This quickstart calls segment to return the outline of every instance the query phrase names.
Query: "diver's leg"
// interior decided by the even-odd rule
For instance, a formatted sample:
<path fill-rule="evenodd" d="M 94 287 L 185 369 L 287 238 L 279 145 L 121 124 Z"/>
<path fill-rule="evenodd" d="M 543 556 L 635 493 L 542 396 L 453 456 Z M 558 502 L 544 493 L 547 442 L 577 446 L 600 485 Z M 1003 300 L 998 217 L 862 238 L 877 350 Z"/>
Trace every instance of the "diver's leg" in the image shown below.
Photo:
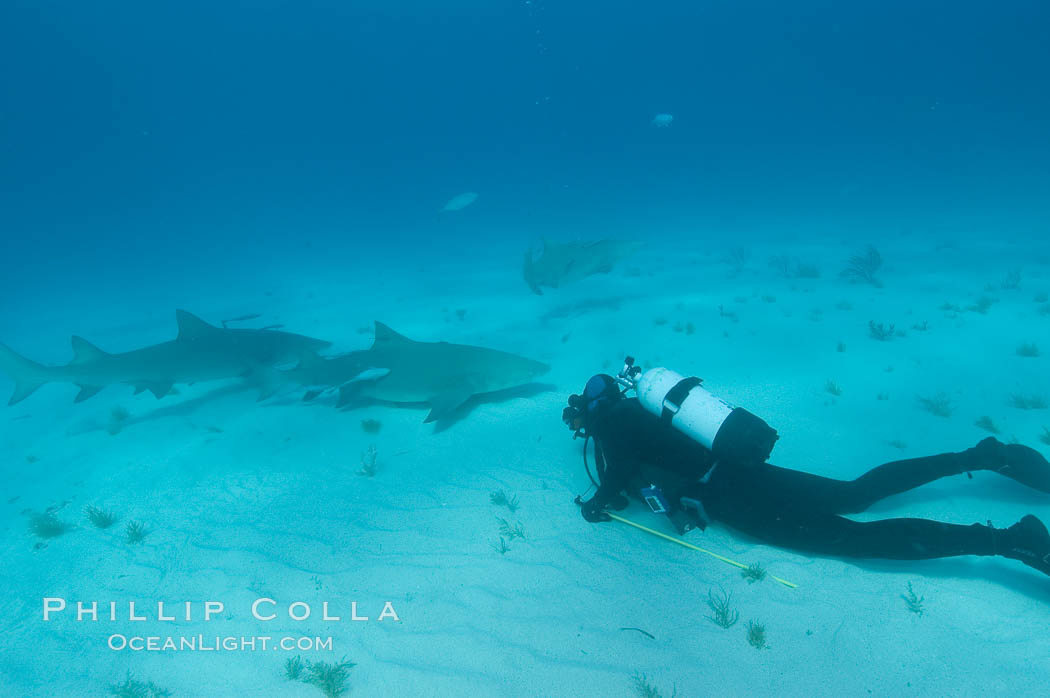
<path fill-rule="evenodd" d="M 1050 463 L 1034 449 L 1018 444 L 1004 444 L 993 437 L 987 437 L 974 447 L 958 453 L 949 453 L 897 461 L 878 466 L 851 482 L 847 491 L 850 507 L 836 510 L 842 512 L 862 511 L 875 502 L 888 496 L 912 489 L 937 479 L 970 471 L 986 470 L 996 472 L 1040 491 L 1050 493 Z"/>
<path fill-rule="evenodd" d="M 731 479 L 739 482 L 735 486 L 752 491 L 759 496 L 787 502 L 796 507 L 817 509 L 831 513 L 853 513 L 863 511 L 876 501 L 914 488 L 945 476 L 959 474 L 969 469 L 959 454 L 951 453 L 897 461 L 878 466 L 855 480 L 840 480 L 766 464 L 749 469 L 721 467 L 730 472 L 716 472 L 715 478 Z"/>
<path fill-rule="evenodd" d="M 755 472 L 728 469 L 716 472 L 702 490 L 703 503 L 709 518 L 770 544 L 807 552 L 845 557 L 895 559 L 924 559 L 965 555 L 998 555 L 1018 560 L 1050 576 L 1050 534 L 1040 520 L 1030 514 L 1005 530 L 979 524 L 959 525 L 914 518 L 900 518 L 860 523 L 837 515 L 801 498 L 793 498 L 790 490 L 784 491 L 769 487 L 776 479 L 757 477 Z M 805 474 L 788 471 L 781 474 L 792 488 L 808 479 L 796 477 Z M 831 486 L 816 480 L 808 480 L 818 486 Z"/>
<path fill-rule="evenodd" d="M 983 524 L 959 525 L 918 518 L 898 518 L 866 522 L 859 522 L 818 510 L 779 506 L 774 502 L 749 499 L 746 495 L 738 497 L 712 496 L 705 499 L 705 506 L 712 519 L 769 544 L 804 552 L 848 558 L 914 560 L 969 555 L 989 556 L 997 555 L 1017 560 L 1050 576 L 1050 534 L 1040 520 L 1029 514 L 1008 529 L 998 529 Z"/>
<path fill-rule="evenodd" d="M 760 466 L 753 474 L 760 488 L 770 494 L 781 493 L 786 500 L 799 502 L 831 512 L 852 513 L 863 511 L 881 499 L 913 489 L 938 479 L 971 471 L 986 470 L 996 472 L 1038 490 L 1050 493 L 1050 463 L 1034 449 L 1018 444 L 1005 444 L 989 436 L 974 447 L 964 451 L 893 461 L 876 467 L 852 481 L 838 480 L 769 465 Z"/>

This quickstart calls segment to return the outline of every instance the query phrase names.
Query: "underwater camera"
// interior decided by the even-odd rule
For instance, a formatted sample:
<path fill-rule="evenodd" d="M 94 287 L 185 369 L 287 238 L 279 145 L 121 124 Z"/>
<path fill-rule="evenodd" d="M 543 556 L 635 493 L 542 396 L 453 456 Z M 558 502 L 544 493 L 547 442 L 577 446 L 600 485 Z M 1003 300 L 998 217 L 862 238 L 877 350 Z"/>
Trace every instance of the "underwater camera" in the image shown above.
<path fill-rule="evenodd" d="M 745 409 L 734 406 L 701 387 L 702 379 L 695 377 L 686 377 L 665 367 L 650 369 L 644 372 L 635 365 L 635 358 L 628 356 L 616 380 L 624 388 L 635 392 L 640 403 L 649 411 L 709 449 L 718 460 L 746 465 L 759 465 L 767 461 L 779 436 L 765 421 Z"/>

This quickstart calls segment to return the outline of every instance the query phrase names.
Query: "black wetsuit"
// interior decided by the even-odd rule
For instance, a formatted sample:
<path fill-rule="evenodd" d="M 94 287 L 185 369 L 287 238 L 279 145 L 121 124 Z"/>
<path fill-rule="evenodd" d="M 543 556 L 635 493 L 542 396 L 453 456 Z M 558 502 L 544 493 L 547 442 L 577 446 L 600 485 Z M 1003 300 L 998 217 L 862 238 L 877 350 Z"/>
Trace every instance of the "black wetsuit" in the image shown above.
<path fill-rule="evenodd" d="M 634 486 L 631 481 L 647 483 L 649 467 L 668 473 L 671 485 L 652 480 L 663 487 L 673 505 L 683 495 L 699 498 L 709 518 L 773 545 L 808 552 L 853 558 L 922 559 L 962 555 L 996 555 L 994 529 L 982 524 L 958 525 L 917 518 L 895 518 L 861 523 L 840 515 L 865 511 L 873 502 L 946 476 L 982 468 L 975 460 L 974 450 L 896 461 L 880 465 L 852 481 L 837 480 L 766 464 L 750 466 L 714 462 L 712 452 L 646 410 L 636 399 L 624 399 L 609 407 L 591 430 L 606 463 L 595 503 L 603 507 Z"/>

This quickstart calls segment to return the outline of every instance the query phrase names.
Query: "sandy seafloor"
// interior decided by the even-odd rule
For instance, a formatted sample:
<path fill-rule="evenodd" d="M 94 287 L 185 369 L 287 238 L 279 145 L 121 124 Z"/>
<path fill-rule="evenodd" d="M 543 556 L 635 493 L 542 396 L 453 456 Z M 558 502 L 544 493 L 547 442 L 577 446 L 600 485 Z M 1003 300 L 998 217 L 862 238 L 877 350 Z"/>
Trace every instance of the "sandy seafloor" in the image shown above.
<path fill-rule="evenodd" d="M 243 313 L 263 313 L 258 322 L 332 340 L 339 351 L 366 347 L 376 318 L 417 340 L 463 342 L 514 351 L 553 365 L 539 385 L 499 401 L 479 402 L 446 429 L 423 423 L 425 409 L 375 405 L 339 412 L 328 398 L 304 405 L 294 390 L 264 402 L 233 384 L 197 384 L 161 401 L 119 385 L 74 406 L 72 385 L 50 385 L 2 414 L 0 434 L 7 476 L 0 508 L 0 694 L 7 696 L 100 696 L 128 675 L 168 688 L 175 696 L 320 696 L 316 687 L 284 680 L 285 652 L 114 652 L 105 647 L 110 633 L 332 636 L 334 652 L 303 653 L 306 659 L 350 659 L 353 696 L 633 696 L 632 675 L 641 674 L 667 696 L 828 695 L 1042 695 L 1050 666 L 1050 580 L 1012 560 L 968 558 L 910 563 L 848 561 L 808 556 L 759 544 L 716 524 L 687 540 L 798 584 L 746 583 L 736 568 L 617 523 L 587 525 L 571 500 L 588 488 L 579 449 L 559 420 L 565 398 L 596 371 L 618 369 L 624 354 L 705 378 L 708 389 L 764 417 L 782 435 L 771 462 L 848 479 L 885 460 L 970 447 L 986 434 L 973 423 L 988 414 L 1009 438 L 1049 451 L 1037 438 L 1050 421 L 1047 411 L 1009 407 L 1011 393 L 1050 395 L 1046 358 L 1021 358 L 1014 350 L 1027 341 L 1050 353 L 1050 319 L 1035 298 L 1050 289 L 1048 252 L 984 235 L 968 240 L 913 238 L 876 241 L 886 260 L 882 289 L 840 280 L 842 261 L 867 241 L 757 244 L 739 272 L 721 260 L 729 250 L 649 248 L 611 273 L 537 297 L 527 292 L 515 257 L 466 274 L 469 264 L 396 275 L 363 269 L 337 280 L 319 277 L 264 295 L 265 287 L 219 299 L 196 297 L 192 284 L 158 299 L 145 294 L 83 314 L 90 297 L 66 307 L 7 308 L 20 335 L 0 338 L 27 356 L 55 363 L 69 359 L 67 334 L 81 333 L 108 350 L 128 349 L 173 337 L 175 304 L 215 321 Z M 988 473 L 955 477 L 881 503 L 857 519 L 914 516 L 1007 526 L 1029 511 L 1050 520 L 1050 498 Z M 205 623 L 41 621 L 43 596 L 90 601 L 224 601 L 228 615 Z M 492 549 L 504 510 L 489 503 L 489 492 L 499 487 L 518 497 L 525 537 L 502 556 Z M 247 608 L 259 596 L 311 603 L 315 616 L 305 622 L 253 620 Z M 77 528 L 37 549 L 24 513 L 53 507 Z M 782 279 L 766 264 L 769 255 L 786 253 L 821 267 L 820 279 Z M 707 620 L 710 589 L 730 591 L 742 621 L 726 631 Z M 122 517 L 113 530 L 96 530 L 81 515 L 86 504 L 108 507 Z M 924 412 L 916 396 L 947 393 L 957 409 L 948 419 Z M 370 617 L 391 600 L 401 621 L 345 621 L 351 599 Z M 869 319 L 906 329 L 906 335 L 883 343 L 868 337 Z M 746 621 L 765 623 L 769 647 L 758 651 L 746 642 Z M 140 546 L 123 541 L 123 522 L 143 521 L 150 531 Z M 379 453 L 374 478 L 358 476 L 360 454 L 372 443 Z M 632 504 L 629 517 L 670 533 L 668 523 Z M 922 616 L 909 612 L 902 598 L 909 582 L 925 602 Z M 131 413 L 118 434 L 106 429 L 116 405 Z M 983 294 L 998 299 L 986 314 L 964 310 Z M 329 601 L 343 622 L 318 621 L 321 601 Z M 1023 270 L 1018 289 L 1000 288 L 1011 269 Z M 361 430 L 366 417 L 382 421 L 378 435 Z M 824 390 L 830 379 L 842 388 L 837 398 Z M 946 314 L 945 301 L 965 309 Z"/>

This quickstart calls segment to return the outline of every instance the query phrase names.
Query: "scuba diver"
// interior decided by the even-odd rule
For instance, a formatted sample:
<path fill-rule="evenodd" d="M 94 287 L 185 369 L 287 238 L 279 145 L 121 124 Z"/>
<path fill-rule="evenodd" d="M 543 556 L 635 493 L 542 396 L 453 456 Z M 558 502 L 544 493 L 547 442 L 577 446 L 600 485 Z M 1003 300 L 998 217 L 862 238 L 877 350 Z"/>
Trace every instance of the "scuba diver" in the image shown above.
<path fill-rule="evenodd" d="M 598 482 L 586 469 L 598 491 L 587 502 L 577 497 L 583 517 L 591 523 L 610 520 L 605 509 L 622 510 L 629 503 L 623 491 L 639 494 L 655 513 L 666 513 L 680 534 L 715 520 L 768 544 L 804 552 L 848 558 L 911 560 L 967 555 L 1006 556 L 1050 576 L 1050 534 L 1041 520 L 1030 514 L 1006 529 L 986 524 L 959 525 L 918 518 L 895 518 L 863 522 L 841 516 L 864 511 L 875 502 L 944 477 L 982 470 L 993 471 L 1042 492 L 1050 493 L 1050 463 L 1037 450 L 988 437 L 967 450 L 885 463 L 848 482 L 775 466 L 766 462 L 778 435 L 763 420 L 706 392 L 698 378 L 685 378 L 663 367 L 642 373 L 630 356 L 618 377 L 602 374 L 590 378 L 581 394 L 571 396 L 562 420 L 578 435 L 593 441 Z M 636 390 L 637 397 L 626 397 L 627 390 Z M 583 460 L 587 464 L 587 440 Z"/>

